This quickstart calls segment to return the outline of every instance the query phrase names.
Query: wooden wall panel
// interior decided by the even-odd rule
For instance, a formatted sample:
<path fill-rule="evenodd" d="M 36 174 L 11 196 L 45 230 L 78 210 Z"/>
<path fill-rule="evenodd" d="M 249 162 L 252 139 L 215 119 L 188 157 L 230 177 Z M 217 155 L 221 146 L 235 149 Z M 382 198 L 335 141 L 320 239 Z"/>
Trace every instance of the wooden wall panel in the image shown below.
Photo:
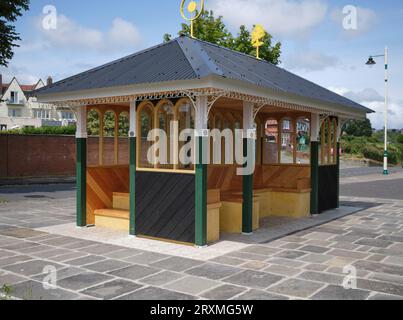
<path fill-rule="evenodd" d="M 271 188 L 294 189 L 305 189 L 310 188 L 310 166 L 303 166 L 267 165 L 263 166 L 257 165 L 254 174 L 254 188 L 257 189 Z M 208 189 L 219 189 L 223 192 L 235 191 L 240 192 L 242 189 L 243 177 L 236 174 L 237 166 L 208 166 Z"/>
<path fill-rule="evenodd" d="M 232 191 L 242 191 L 243 177 L 236 174 L 237 166 L 208 166 L 208 189 L 219 189 L 223 192 Z"/>
<path fill-rule="evenodd" d="M 269 166 L 257 166 L 255 173 L 254 182 L 255 188 L 277 188 L 294 189 L 298 189 L 298 181 L 301 179 L 310 179 L 310 166 L 281 166 L 271 165 Z"/>
<path fill-rule="evenodd" d="M 139 235 L 181 242 L 191 243 L 195 243 L 195 175 L 189 174 L 168 173 L 154 172 L 143 172 L 137 171 L 136 176 L 136 230 Z"/>
<path fill-rule="evenodd" d="M 323 212 L 327 210 L 335 209 L 337 206 L 337 173 L 338 167 L 335 165 L 327 165 L 325 166 L 320 166 L 319 169 L 319 211 Z"/>
<path fill-rule="evenodd" d="M 87 224 L 94 224 L 94 211 L 98 209 L 108 209 L 112 208 L 112 204 L 113 192 L 129 193 L 130 187 L 129 166 L 114 166 L 110 167 L 91 167 L 87 169 Z"/>

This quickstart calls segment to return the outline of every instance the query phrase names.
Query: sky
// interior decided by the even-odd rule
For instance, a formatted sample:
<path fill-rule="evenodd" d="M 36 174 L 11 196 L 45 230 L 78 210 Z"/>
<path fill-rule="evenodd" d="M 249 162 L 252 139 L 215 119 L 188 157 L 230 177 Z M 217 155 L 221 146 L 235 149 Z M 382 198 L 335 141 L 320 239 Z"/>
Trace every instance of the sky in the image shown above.
<path fill-rule="evenodd" d="M 369 56 L 383 54 L 386 45 L 389 50 L 389 128 L 403 128 L 403 4 L 401 0 L 224 0 L 205 0 L 205 8 L 223 16 L 230 31 L 235 34 L 243 23 L 250 28 L 255 24 L 261 24 L 273 35 L 274 40 L 282 43 L 281 67 L 347 97 L 376 111 L 370 118 L 373 126 L 378 129 L 383 128 L 384 108 L 384 57 L 377 58 L 377 65 L 370 67 L 364 65 Z M 30 10 L 16 21 L 16 28 L 22 39 L 8 68 L 0 68 L 4 83 L 16 75 L 21 84 L 34 84 L 39 78 L 46 79 L 50 74 L 56 81 L 113 60 L 160 43 L 165 33 L 177 34 L 183 21 L 179 12 L 180 0 L 158 0 L 150 1 L 128 0 L 102 1 L 96 0 L 31 0 Z"/>

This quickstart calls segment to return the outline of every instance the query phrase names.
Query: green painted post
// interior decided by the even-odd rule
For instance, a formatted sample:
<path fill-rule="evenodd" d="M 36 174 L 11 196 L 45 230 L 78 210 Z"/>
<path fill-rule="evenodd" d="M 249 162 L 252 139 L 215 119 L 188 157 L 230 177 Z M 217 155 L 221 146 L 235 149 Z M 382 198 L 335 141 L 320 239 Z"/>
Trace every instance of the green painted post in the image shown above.
<path fill-rule="evenodd" d="M 134 236 L 136 235 L 135 220 L 135 209 L 136 205 L 135 190 L 136 168 L 136 138 L 134 137 L 130 137 L 129 139 L 130 153 L 130 235 Z"/>
<path fill-rule="evenodd" d="M 336 153 L 337 157 L 337 187 L 336 191 L 337 203 L 337 208 L 341 207 L 340 206 L 340 146 L 341 146 L 339 141 L 337 144 L 337 149 Z"/>
<path fill-rule="evenodd" d="M 243 192 L 242 227 L 242 233 L 247 234 L 251 234 L 253 231 L 253 178 L 254 180 L 253 174 L 249 175 L 243 175 Z M 244 157 L 248 157 L 248 149 L 254 149 L 248 147 L 256 142 L 252 139 L 243 138 L 243 149 Z M 245 169 L 249 163 L 244 163 L 244 167 Z"/>
<path fill-rule="evenodd" d="M 197 157 L 196 168 L 195 199 L 195 242 L 196 246 L 203 247 L 207 245 L 207 165 L 205 161 L 203 161 L 204 155 L 202 150 L 205 150 L 204 146 L 207 146 L 207 137 L 196 137 L 196 148 L 197 152 L 196 157 Z"/>
<path fill-rule="evenodd" d="M 77 138 L 76 141 L 76 167 L 77 185 L 76 208 L 76 221 L 78 227 L 84 227 L 87 225 L 86 212 L 86 180 L 87 144 L 87 138 Z"/>
<path fill-rule="evenodd" d="M 311 199 L 311 214 L 316 215 L 314 214 L 319 214 L 319 190 L 318 186 L 319 182 L 319 142 L 315 141 L 312 141 L 311 144 Z"/>

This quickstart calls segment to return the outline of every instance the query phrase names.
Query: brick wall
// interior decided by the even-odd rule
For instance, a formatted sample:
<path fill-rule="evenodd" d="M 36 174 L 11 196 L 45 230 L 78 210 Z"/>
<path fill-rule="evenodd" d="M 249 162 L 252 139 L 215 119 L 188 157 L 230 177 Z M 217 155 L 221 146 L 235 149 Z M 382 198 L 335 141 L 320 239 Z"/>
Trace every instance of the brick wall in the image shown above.
<path fill-rule="evenodd" d="M 32 177 L 65 176 L 71 176 L 75 175 L 75 158 L 76 154 L 75 145 L 75 138 L 72 136 L 36 136 L 14 135 L 0 135 L 0 178 Z"/>
<path fill-rule="evenodd" d="M 19 135 L 6 135 L 0 134 L 0 178 L 39 177 L 68 176 L 74 176 L 76 171 L 76 142 L 74 136 L 45 136 L 35 135 L 31 136 Z M 98 138 L 90 138 L 88 145 L 88 165 L 96 165 L 98 162 Z M 127 139 L 121 138 L 119 143 L 120 147 L 119 150 L 120 154 L 119 159 L 119 164 L 128 164 L 128 148 Z M 104 145 L 105 163 L 113 162 L 113 139 L 105 139 Z"/>

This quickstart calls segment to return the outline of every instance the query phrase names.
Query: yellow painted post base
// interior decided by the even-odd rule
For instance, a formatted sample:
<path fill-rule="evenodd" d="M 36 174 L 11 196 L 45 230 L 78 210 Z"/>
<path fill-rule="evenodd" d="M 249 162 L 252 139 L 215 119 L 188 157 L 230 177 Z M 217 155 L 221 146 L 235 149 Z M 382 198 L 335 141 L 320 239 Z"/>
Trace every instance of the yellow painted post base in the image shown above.
<path fill-rule="evenodd" d="M 96 214 L 95 219 L 95 226 L 98 227 L 108 228 L 110 229 L 123 231 L 128 232 L 130 227 L 130 223 L 129 220 L 120 218 L 103 216 L 97 216 Z"/>
<path fill-rule="evenodd" d="M 212 204 L 208 205 L 207 210 L 207 240 L 208 244 L 211 244 L 220 240 L 220 208 L 222 207 L 221 203 L 215 203 L 217 204 Z"/>
<path fill-rule="evenodd" d="M 260 209 L 259 216 L 260 218 L 264 218 L 269 217 L 271 212 L 270 213 L 271 194 L 272 194 L 270 190 L 260 190 L 258 191 L 254 191 L 254 194 L 258 196 L 260 201 Z"/>
<path fill-rule="evenodd" d="M 224 233 L 242 233 L 242 202 L 227 202 L 222 202 L 222 206 L 220 214 L 220 231 Z M 259 217 L 260 207 L 260 203 L 259 198 L 255 197 L 253 207 L 253 231 L 259 230 L 259 223 L 260 215 Z"/>

